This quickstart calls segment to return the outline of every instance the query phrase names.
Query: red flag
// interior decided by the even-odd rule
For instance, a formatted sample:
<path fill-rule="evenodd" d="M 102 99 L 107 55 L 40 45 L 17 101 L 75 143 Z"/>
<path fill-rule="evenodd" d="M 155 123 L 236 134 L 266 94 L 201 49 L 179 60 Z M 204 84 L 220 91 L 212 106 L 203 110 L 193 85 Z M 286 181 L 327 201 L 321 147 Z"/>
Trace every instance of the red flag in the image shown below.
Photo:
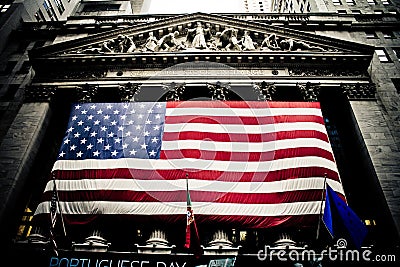
<path fill-rule="evenodd" d="M 189 249 L 189 248 L 193 249 L 196 258 L 200 257 L 202 254 L 202 249 L 200 244 L 200 240 L 195 220 L 191 202 L 190 194 L 188 186 L 188 174 L 186 174 L 187 196 L 187 220 L 186 233 L 186 237 L 185 248 Z M 195 233 L 193 241 L 191 237 L 192 235 L 192 230 Z"/>

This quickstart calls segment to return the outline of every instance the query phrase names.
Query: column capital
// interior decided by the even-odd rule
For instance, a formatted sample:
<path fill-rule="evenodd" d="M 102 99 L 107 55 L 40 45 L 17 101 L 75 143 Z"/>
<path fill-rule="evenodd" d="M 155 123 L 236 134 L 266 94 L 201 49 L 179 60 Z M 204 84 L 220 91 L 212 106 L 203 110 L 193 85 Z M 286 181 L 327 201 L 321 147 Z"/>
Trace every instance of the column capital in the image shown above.
<path fill-rule="evenodd" d="M 77 96 L 77 101 L 80 102 L 84 103 L 88 102 L 92 102 L 94 96 L 97 94 L 99 85 L 91 85 L 87 83 L 86 84 L 79 86 L 75 87 L 76 92 Z"/>
<path fill-rule="evenodd" d="M 300 92 L 303 97 L 304 100 L 310 102 L 314 102 L 318 101 L 318 97 L 321 89 L 320 84 L 313 84 L 310 82 L 306 82 L 308 83 L 297 83 L 296 86 Z"/>
<path fill-rule="evenodd" d="M 257 83 L 253 83 L 253 88 L 258 95 L 258 100 L 261 101 L 272 101 L 274 96 L 276 92 L 276 87 L 274 83 L 268 83 L 264 81 L 263 82 Z"/>
<path fill-rule="evenodd" d="M 209 90 L 210 91 L 212 100 L 218 100 L 223 101 L 227 100 L 227 97 L 231 88 L 230 83 L 224 83 L 217 81 L 215 84 L 207 83 L 207 87 Z"/>
<path fill-rule="evenodd" d="M 140 84 L 133 84 L 130 82 L 127 83 L 123 85 L 119 85 L 118 90 L 118 92 L 120 96 L 122 102 L 134 102 L 135 100 L 135 95 L 136 95 L 140 92 L 141 86 Z"/>
<path fill-rule="evenodd" d="M 186 87 L 186 84 L 184 83 L 178 83 L 173 82 L 166 84 L 162 84 L 163 89 L 166 91 L 167 91 L 165 95 L 166 101 L 180 101 L 181 99 L 181 97 Z"/>

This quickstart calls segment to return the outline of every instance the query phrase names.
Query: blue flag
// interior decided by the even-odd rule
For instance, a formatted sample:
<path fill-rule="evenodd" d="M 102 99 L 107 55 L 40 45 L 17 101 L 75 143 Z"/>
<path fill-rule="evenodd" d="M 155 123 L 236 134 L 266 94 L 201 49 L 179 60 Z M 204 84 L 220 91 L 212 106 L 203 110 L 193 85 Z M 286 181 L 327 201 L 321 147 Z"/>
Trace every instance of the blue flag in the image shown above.
<path fill-rule="evenodd" d="M 326 192 L 326 196 L 325 207 L 323 217 L 323 221 L 331 235 L 335 238 L 344 238 L 352 243 L 356 248 L 360 248 L 367 234 L 367 229 L 365 225 L 362 221 L 356 214 L 338 195 L 329 185 L 327 185 Z"/>

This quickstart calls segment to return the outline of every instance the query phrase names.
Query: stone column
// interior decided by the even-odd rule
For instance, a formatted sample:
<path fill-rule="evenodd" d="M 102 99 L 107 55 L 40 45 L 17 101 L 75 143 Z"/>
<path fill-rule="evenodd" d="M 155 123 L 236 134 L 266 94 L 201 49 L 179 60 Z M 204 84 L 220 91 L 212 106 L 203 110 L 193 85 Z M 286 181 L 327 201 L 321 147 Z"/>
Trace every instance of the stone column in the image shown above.
<path fill-rule="evenodd" d="M 2 237 L 10 238 L 15 232 L 13 227 L 19 218 L 18 216 L 23 209 L 26 203 L 22 203 L 26 197 L 22 196 L 23 189 L 32 168 L 40 146 L 49 123 L 51 112 L 49 101 L 55 90 L 48 87 L 39 87 L 37 88 L 30 88 L 31 92 L 26 94 L 28 100 L 35 100 L 35 94 L 39 102 L 29 103 L 23 103 L 0 145 L 0 230 L 3 234 Z"/>
<path fill-rule="evenodd" d="M 382 104 L 376 101 L 349 101 L 355 117 L 356 122 L 359 128 L 360 139 L 363 139 L 362 152 L 366 158 L 370 157 L 378 179 L 377 187 L 381 187 L 385 199 L 391 216 L 397 229 L 397 234 L 400 235 L 400 212 L 399 208 L 400 204 L 400 148 L 396 143 L 396 133 L 391 129 L 395 128 L 400 129 L 399 124 L 390 125 L 391 121 L 387 119 L 387 111 L 382 106 Z M 390 219 L 383 222 L 381 221 L 376 223 L 389 223 Z M 397 111 L 398 116 L 400 116 L 400 112 Z"/>

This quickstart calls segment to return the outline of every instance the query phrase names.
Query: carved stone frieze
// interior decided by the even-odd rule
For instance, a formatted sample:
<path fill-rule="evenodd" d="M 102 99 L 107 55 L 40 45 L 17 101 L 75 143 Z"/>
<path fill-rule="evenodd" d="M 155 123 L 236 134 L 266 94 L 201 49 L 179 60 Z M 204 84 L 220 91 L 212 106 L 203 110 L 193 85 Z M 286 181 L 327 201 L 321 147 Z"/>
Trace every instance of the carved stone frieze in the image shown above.
<path fill-rule="evenodd" d="M 320 85 L 318 84 L 313 84 L 309 82 L 308 82 L 304 84 L 297 83 L 296 86 L 299 90 L 305 101 L 312 102 L 318 101 L 318 97 L 320 90 Z"/>
<path fill-rule="evenodd" d="M 347 98 L 351 100 L 360 99 L 376 99 L 376 88 L 375 84 L 371 83 L 365 84 L 356 83 L 354 84 L 341 84 L 341 88 L 343 92 L 347 97 Z"/>
<path fill-rule="evenodd" d="M 272 33 L 258 32 L 247 29 L 224 25 L 213 25 L 199 21 L 192 23 L 188 23 L 175 29 L 171 28 L 166 34 L 163 30 L 157 32 L 150 31 L 139 36 L 135 35 L 128 35 L 120 34 L 116 37 L 108 39 L 100 43 L 81 48 L 71 53 L 88 54 L 130 53 L 152 52 L 165 51 L 171 52 L 184 50 L 187 51 L 289 51 L 314 51 L 318 52 L 331 51 L 336 51 L 336 49 L 325 46 L 324 47 L 302 40 L 279 35 Z"/>
<path fill-rule="evenodd" d="M 24 101 L 27 102 L 49 102 L 51 101 L 53 96 L 55 95 L 57 87 L 55 86 L 47 86 L 41 85 L 39 86 L 29 86 L 25 87 L 25 96 Z"/>
<path fill-rule="evenodd" d="M 253 84 L 253 88 L 256 92 L 258 95 L 258 100 L 263 101 L 270 101 L 272 100 L 274 95 L 276 92 L 276 87 L 274 83 L 268 83 L 264 81 L 260 83 L 255 83 Z"/>
<path fill-rule="evenodd" d="M 120 97 L 122 102 L 131 102 L 135 101 L 135 95 L 137 95 L 139 93 L 140 89 L 141 86 L 138 84 L 133 84 L 129 82 L 127 84 L 123 85 L 119 85 L 118 90 Z"/>
<path fill-rule="evenodd" d="M 84 102 L 82 103 L 88 102 L 92 102 L 94 96 L 97 94 L 98 90 L 98 85 L 90 85 L 86 83 L 85 85 L 79 86 L 76 87 L 76 91 L 78 100 L 78 102 Z"/>
<path fill-rule="evenodd" d="M 225 83 L 217 82 L 214 84 L 207 84 L 207 87 L 209 90 L 210 91 L 212 100 L 216 100 L 223 101 L 228 100 L 228 97 L 230 89 L 231 88 L 229 83 Z"/>
<path fill-rule="evenodd" d="M 165 100 L 168 101 L 180 101 L 185 89 L 185 84 L 183 83 L 177 83 L 173 82 L 169 84 L 164 84 L 162 85 L 164 90 L 167 91 L 165 95 Z"/>
<path fill-rule="evenodd" d="M 52 78 L 57 79 L 97 79 L 105 77 L 107 75 L 107 71 L 103 70 L 88 70 L 86 71 L 70 71 L 54 72 L 50 74 Z"/>
<path fill-rule="evenodd" d="M 298 67 L 296 68 L 289 68 L 288 71 L 290 76 L 318 76 L 333 77 L 331 76 L 344 77 L 350 76 L 359 77 L 367 77 L 368 75 L 366 71 L 364 72 L 358 70 L 342 69 L 333 69 L 311 68 L 304 68 Z"/>

